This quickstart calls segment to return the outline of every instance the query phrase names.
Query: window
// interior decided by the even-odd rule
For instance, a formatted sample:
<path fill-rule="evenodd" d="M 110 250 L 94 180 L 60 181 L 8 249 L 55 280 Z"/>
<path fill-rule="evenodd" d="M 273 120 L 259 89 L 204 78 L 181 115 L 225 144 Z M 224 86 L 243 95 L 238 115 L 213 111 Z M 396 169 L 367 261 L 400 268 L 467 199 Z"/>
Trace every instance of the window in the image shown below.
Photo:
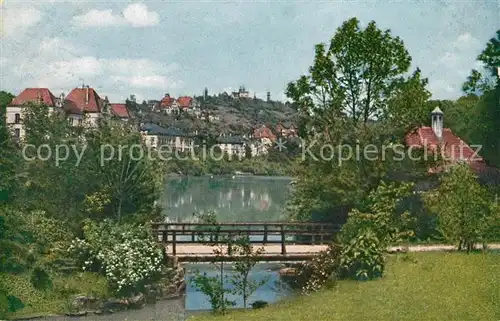
<path fill-rule="evenodd" d="M 20 137 L 20 130 L 19 128 L 15 128 L 14 133 L 16 139 L 19 139 Z"/>
<path fill-rule="evenodd" d="M 74 125 L 74 118 L 70 117 L 69 119 L 68 117 L 68 122 L 70 125 Z"/>
<path fill-rule="evenodd" d="M 83 122 L 83 120 L 82 119 L 78 119 L 78 126 L 81 126 Z"/>
<path fill-rule="evenodd" d="M 20 115 L 21 114 L 17 113 L 15 115 L 15 121 L 14 121 L 16 124 L 20 123 Z"/>

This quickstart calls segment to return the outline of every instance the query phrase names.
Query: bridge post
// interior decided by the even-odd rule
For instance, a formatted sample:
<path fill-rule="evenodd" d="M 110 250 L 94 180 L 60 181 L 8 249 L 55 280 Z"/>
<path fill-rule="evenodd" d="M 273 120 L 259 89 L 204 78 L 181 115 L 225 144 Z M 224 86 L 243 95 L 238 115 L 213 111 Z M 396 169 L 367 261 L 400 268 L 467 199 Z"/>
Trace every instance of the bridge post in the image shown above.
<path fill-rule="evenodd" d="M 286 251 L 285 240 L 286 242 L 285 234 L 284 225 L 281 225 L 281 253 L 282 255 L 286 255 Z"/>
<path fill-rule="evenodd" d="M 267 245 L 268 239 L 268 225 L 265 224 L 264 226 L 264 230 L 263 243 L 265 245 Z"/>
<path fill-rule="evenodd" d="M 176 231 L 172 231 L 172 252 L 173 256 L 176 256 Z"/>

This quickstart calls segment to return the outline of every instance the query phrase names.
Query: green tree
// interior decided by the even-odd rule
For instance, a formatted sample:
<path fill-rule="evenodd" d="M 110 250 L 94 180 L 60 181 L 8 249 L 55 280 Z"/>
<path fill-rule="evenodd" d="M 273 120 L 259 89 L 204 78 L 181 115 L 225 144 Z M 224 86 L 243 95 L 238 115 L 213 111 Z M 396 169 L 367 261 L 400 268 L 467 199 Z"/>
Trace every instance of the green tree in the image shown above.
<path fill-rule="evenodd" d="M 234 263 L 234 271 L 236 272 L 231 281 L 234 286 L 234 293 L 243 297 L 243 305 L 246 310 L 247 307 L 248 299 L 258 288 L 266 283 L 270 278 L 265 278 L 259 281 L 249 279 L 249 275 L 251 271 L 259 261 L 259 258 L 265 251 L 263 247 L 254 249 L 250 241 L 249 237 L 240 237 L 235 242 L 233 250 L 235 255 L 239 256 L 239 260 Z"/>
<path fill-rule="evenodd" d="M 405 131 L 421 124 L 427 111 L 425 103 L 431 95 L 425 88 L 427 80 L 422 78 L 418 68 L 408 79 L 403 76 L 410 68 L 411 58 L 401 39 L 392 36 L 390 30 L 381 31 L 373 20 L 363 30 L 355 17 L 342 24 L 333 36 L 328 47 L 324 44 L 317 45 L 313 64 L 306 75 L 288 85 L 286 94 L 300 107 L 301 117 L 299 133 L 303 139 L 303 149 L 312 153 L 305 153 L 295 173 L 298 178 L 290 209 L 293 217 L 299 219 L 312 219 L 342 219 L 350 208 L 362 205 L 370 191 L 378 186 L 381 179 L 391 173 L 405 171 L 406 162 L 393 161 L 397 147 L 383 151 L 383 146 L 388 146 L 392 143 L 403 143 Z M 334 146 L 333 157 L 315 157 L 325 151 L 324 146 Z M 368 145 L 375 145 L 377 150 L 368 157 L 362 154 Z M 355 150 L 361 150 L 361 157 L 356 156 Z M 406 172 L 412 172 L 417 169 L 411 166 Z M 343 213 L 337 218 L 334 213 Z M 401 179 L 401 174 L 394 175 Z"/>
<path fill-rule="evenodd" d="M 442 177 L 440 186 L 437 190 L 428 192 L 424 195 L 424 200 L 429 209 L 436 213 L 438 217 L 439 226 L 445 239 L 449 242 L 457 244 L 459 250 L 464 250 L 471 251 L 477 242 L 484 242 L 487 238 L 492 213 L 491 210 L 488 192 L 478 182 L 476 176 L 466 164 L 457 164 L 451 168 L 449 172 Z"/>
<path fill-rule="evenodd" d="M 4 91 L 0 91 L 0 177 L 3 177 L 0 181 L 0 204 L 8 201 L 12 199 L 12 194 L 16 184 L 16 164 L 18 164 L 18 155 L 12 140 L 12 137 L 7 126 L 6 119 L 6 107 L 11 102 L 14 97 L 12 94 Z"/>

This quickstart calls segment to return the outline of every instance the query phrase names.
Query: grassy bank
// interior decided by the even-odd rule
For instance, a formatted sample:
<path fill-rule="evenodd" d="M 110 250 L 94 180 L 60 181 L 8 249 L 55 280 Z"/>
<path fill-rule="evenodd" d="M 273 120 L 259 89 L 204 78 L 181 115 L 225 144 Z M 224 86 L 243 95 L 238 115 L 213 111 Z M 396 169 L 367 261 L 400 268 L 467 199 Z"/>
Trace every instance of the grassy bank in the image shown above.
<path fill-rule="evenodd" d="M 24 303 L 25 307 L 17 312 L 9 314 L 8 319 L 17 319 L 51 315 L 63 314 L 69 312 L 71 304 L 70 298 L 77 294 L 86 295 L 93 295 L 97 297 L 104 298 L 108 296 L 106 280 L 102 276 L 92 273 L 82 273 L 63 277 L 62 276 L 54 277 L 52 281 L 52 287 L 44 290 L 35 289 L 30 281 L 30 275 L 26 274 L 20 274 L 16 275 L 10 274 L 0 274 L 0 280 L 5 286 L 9 293 L 18 297 Z"/>
<path fill-rule="evenodd" d="M 200 315 L 193 317 L 192 321 L 208 320 L 279 321 L 302 320 L 306 321 L 327 320 L 403 320 L 413 321 L 422 320 L 428 321 L 457 320 L 500 320 L 500 256 L 498 252 L 487 254 L 436 253 L 414 253 L 407 255 L 391 256 L 384 279 L 369 282 L 341 281 L 333 288 L 324 290 L 307 297 L 300 297 L 268 307 L 262 310 L 236 311 L 225 316 Z"/>

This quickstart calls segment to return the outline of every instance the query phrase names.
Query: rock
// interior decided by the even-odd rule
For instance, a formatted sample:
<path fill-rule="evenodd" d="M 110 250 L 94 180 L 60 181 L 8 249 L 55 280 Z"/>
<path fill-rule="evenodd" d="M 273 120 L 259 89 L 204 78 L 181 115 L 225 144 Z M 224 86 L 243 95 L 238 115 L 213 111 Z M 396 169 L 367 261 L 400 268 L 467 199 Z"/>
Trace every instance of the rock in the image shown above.
<path fill-rule="evenodd" d="M 78 312 L 78 313 L 82 311 L 87 310 L 93 309 L 97 301 L 97 298 L 96 298 L 92 296 L 79 295 L 72 299 L 71 307 L 72 311 Z"/>
<path fill-rule="evenodd" d="M 134 309 L 139 309 L 145 306 L 146 304 L 146 297 L 144 294 L 140 293 L 137 295 L 133 296 L 128 299 L 128 307 Z"/>
<path fill-rule="evenodd" d="M 252 308 L 254 309 L 258 309 L 266 307 L 268 304 L 268 302 L 260 300 L 256 301 L 252 303 Z"/>
<path fill-rule="evenodd" d="M 80 311 L 78 312 L 73 312 L 67 313 L 64 315 L 71 317 L 80 317 L 85 316 L 89 313 L 86 311 Z"/>
<path fill-rule="evenodd" d="M 100 310 L 104 313 L 112 313 L 125 310 L 127 309 L 129 304 L 127 300 L 123 300 L 111 298 L 105 302 L 101 305 Z"/>
<path fill-rule="evenodd" d="M 296 269 L 297 268 L 287 267 L 279 270 L 279 273 L 280 277 L 290 277 L 295 276 L 297 271 Z"/>
<path fill-rule="evenodd" d="M 180 283 L 179 285 L 178 283 L 177 292 L 180 294 L 184 294 L 186 289 L 186 284 L 185 280 L 182 280 Z"/>

